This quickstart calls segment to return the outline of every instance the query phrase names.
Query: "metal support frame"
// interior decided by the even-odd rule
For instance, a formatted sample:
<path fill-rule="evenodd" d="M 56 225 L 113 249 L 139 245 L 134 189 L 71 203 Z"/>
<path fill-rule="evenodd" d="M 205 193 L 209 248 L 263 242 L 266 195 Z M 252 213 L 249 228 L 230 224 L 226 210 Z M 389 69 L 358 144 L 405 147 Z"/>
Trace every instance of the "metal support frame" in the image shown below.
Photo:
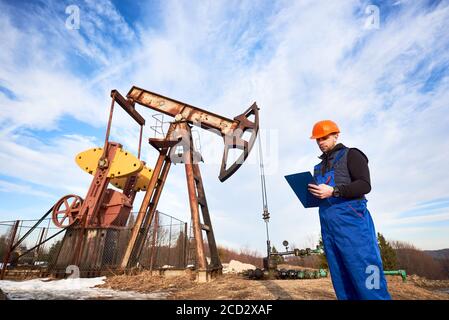
<path fill-rule="evenodd" d="M 121 264 L 122 269 L 129 267 L 135 266 L 139 258 L 150 226 L 153 220 L 157 205 L 172 162 L 170 157 L 180 144 L 183 148 L 182 161 L 185 166 L 185 168 L 192 222 L 194 232 L 197 267 L 198 271 L 216 271 L 221 272 L 222 266 L 219 258 L 203 185 L 200 170 L 197 161 L 201 158 L 196 151 L 193 144 L 190 125 L 185 121 L 172 122 L 165 138 L 163 139 L 150 138 L 149 141 L 152 146 L 159 150 L 159 156 L 156 165 L 154 169 L 152 178 L 148 187 L 133 229 L 130 240 Z M 202 231 L 206 231 L 211 260 L 210 266 L 207 265 Z M 200 222 L 202 217 L 204 223 Z"/>
<path fill-rule="evenodd" d="M 174 127 L 171 125 L 167 134 L 167 138 L 160 141 L 155 141 L 153 145 L 159 150 L 159 155 L 148 187 L 143 200 L 133 227 L 130 239 L 121 263 L 121 268 L 125 269 L 130 265 L 134 265 L 137 261 L 137 259 L 141 252 L 148 229 L 153 219 L 156 209 L 171 163 L 168 153 L 170 148 L 176 144 L 178 140 L 173 141 L 168 139 L 173 131 Z"/>

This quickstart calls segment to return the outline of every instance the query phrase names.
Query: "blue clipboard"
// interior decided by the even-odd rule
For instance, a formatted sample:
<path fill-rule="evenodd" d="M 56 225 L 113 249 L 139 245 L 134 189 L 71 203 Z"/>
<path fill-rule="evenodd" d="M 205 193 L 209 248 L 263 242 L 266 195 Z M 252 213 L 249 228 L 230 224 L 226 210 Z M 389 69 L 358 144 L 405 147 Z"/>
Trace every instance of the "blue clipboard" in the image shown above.
<path fill-rule="evenodd" d="M 305 208 L 318 207 L 323 204 L 326 200 L 317 198 L 311 194 L 308 190 L 308 184 L 317 184 L 314 178 L 310 172 L 295 173 L 297 174 L 286 175 L 285 178 L 290 186 L 293 190 Z"/>

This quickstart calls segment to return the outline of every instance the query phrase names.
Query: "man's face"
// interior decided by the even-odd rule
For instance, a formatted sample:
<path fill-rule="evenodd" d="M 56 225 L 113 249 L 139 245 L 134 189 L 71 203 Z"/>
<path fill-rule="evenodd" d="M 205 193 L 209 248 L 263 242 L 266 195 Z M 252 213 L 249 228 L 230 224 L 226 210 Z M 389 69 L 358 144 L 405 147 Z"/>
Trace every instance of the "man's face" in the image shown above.
<path fill-rule="evenodd" d="M 338 137 L 338 133 L 333 133 L 335 134 L 330 134 L 324 137 L 316 139 L 316 141 L 320 149 L 323 153 L 326 153 L 332 150 L 335 145 L 336 145 Z"/>

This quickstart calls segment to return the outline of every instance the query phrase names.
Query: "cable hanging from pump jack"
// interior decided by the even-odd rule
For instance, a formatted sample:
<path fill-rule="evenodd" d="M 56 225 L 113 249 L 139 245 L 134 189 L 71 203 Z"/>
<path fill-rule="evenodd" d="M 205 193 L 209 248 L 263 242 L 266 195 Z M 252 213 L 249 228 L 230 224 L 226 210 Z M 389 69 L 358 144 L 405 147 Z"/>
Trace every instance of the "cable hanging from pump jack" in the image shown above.
<path fill-rule="evenodd" d="M 268 224 L 270 217 L 270 215 L 268 209 L 268 204 L 266 186 L 264 168 L 263 157 L 262 146 L 261 141 L 260 134 L 259 132 L 258 139 L 258 150 L 259 148 L 258 157 L 260 171 L 261 187 L 262 194 L 263 214 L 263 219 L 266 225 L 267 247 L 267 258 L 269 258 L 271 252 L 271 248 L 269 234 Z"/>

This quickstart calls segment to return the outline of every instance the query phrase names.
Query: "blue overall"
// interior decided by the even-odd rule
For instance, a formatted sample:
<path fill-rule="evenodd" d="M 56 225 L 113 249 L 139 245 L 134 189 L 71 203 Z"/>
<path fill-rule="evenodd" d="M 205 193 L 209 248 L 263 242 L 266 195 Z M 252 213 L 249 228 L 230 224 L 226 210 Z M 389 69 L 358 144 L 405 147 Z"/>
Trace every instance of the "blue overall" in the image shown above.
<path fill-rule="evenodd" d="M 387 289 L 387 284 L 383 273 L 382 262 L 376 236 L 374 224 L 367 207 L 367 199 L 347 199 L 340 197 L 329 197 L 319 209 L 320 222 L 324 249 L 336 295 L 339 300 L 366 300 L 391 299 Z M 317 183 L 335 186 L 334 166 L 342 157 L 345 151 L 345 147 L 338 152 L 329 170 L 323 174 L 320 163 L 315 168 L 315 172 L 320 172 L 314 176 Z"/>

